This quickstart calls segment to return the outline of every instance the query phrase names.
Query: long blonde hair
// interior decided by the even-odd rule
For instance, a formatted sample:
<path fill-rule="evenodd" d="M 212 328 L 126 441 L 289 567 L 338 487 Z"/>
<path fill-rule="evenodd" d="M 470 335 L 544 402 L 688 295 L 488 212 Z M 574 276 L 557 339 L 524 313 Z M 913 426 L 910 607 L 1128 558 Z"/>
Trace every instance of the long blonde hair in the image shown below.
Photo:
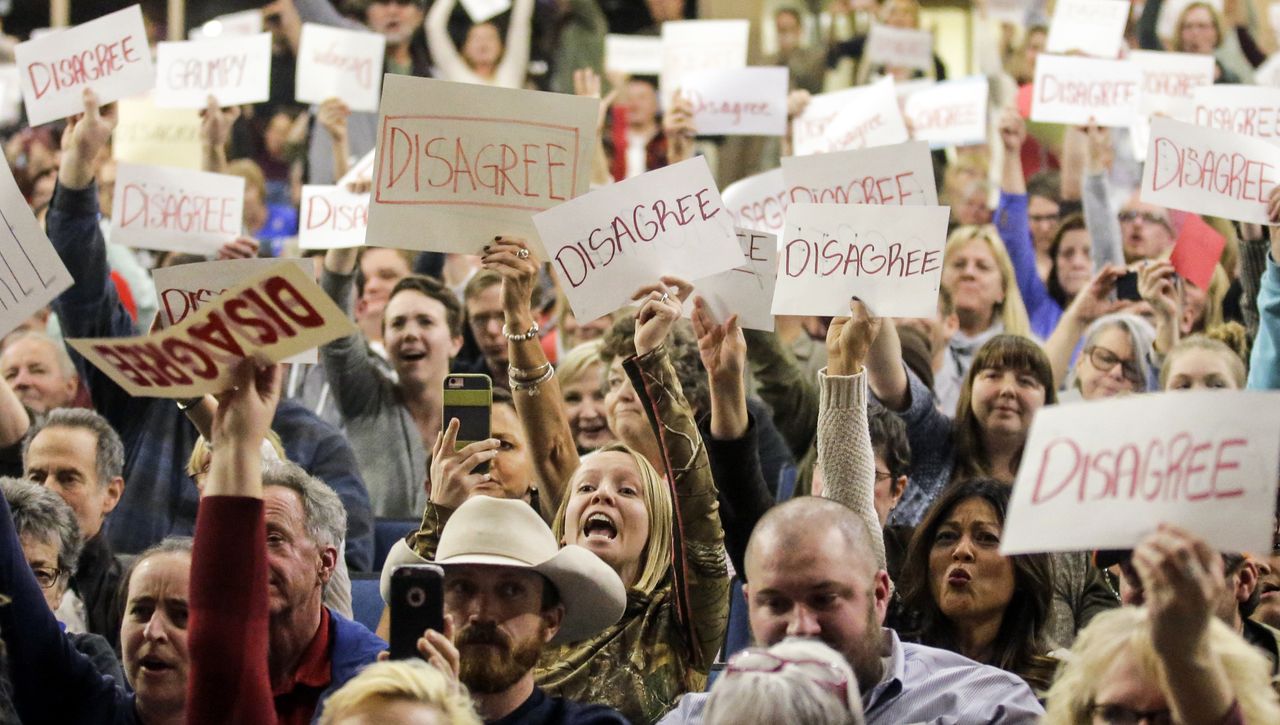
<path fill-rule="evenodd" d="M 1012 262 L 995 226 L 990 224 L 980 225 L 965 225 L 957 227 L 949 236 L 945 247 L 943 265 L 945 270 L 947 262 L 958 249 L 975 240 L 984 241 L 991 252 L 1002 278 L 1003 302 L 997 302 L 993 317 L 998 316 L 1003 325 L 1003 333 L 1032 337 L 1029 319 L 1017 282 L 1016 275 Z"/>

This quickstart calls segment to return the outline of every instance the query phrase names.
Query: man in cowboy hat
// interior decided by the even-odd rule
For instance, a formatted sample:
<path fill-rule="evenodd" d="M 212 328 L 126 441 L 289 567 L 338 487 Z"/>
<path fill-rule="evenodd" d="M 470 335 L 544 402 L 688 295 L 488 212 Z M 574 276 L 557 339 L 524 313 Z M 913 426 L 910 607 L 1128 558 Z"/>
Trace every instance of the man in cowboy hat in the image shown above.
<path fill-rule="evenodd" d="M 549 527 L 527 502 L 477 495 L 467 500 L 454 512 L 441 532 L 435 562 L 445 570 L 444 597 L 445 633 L 427 631 L 417 645 L 424 658 L 445 672 L 453 672 L 470 691 L 479 713 L 487 723 L 555 724 L 564 723 L 627 723 L 622 714 L 601 705 L 578 703 L 547 695 L 534 684 L 533 669 L 544 646 L 584 640 L 619 621 L 626 603 L 625 588 L 616 573 L 592 552 L 575 545 L 559 547 Z M 384 573 L 417 557 L 406 546 L 392 552 Z"/>

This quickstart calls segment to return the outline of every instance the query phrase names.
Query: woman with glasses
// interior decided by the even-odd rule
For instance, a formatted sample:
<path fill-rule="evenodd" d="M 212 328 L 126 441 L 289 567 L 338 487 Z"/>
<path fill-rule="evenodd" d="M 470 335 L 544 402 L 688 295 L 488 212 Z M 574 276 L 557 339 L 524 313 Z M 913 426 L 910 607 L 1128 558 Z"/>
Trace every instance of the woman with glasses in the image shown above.
<path fill-rule="evenodd" d="M 710 692 L 703 715 L 705 725 L 728 725 L 748 722 L 805 725 L 863 725 L 864 719 L 857 681 L 845 657 L 821 642 L 807 639 L 788 638 L 769 648 L 748 648 L 732 657 Z"/>
<path fill-rule="evenodd" d="M 1145 319 L 1129 313 L 1115 313 L 1098 318 L 1085 330 L 1082 349 L 1061 396 L 1062 403 L 1080 400 L 1094 400 L 1155 390 L 1158 367 L 1154 364 L 1152 346 L 1156 332 Z"/>

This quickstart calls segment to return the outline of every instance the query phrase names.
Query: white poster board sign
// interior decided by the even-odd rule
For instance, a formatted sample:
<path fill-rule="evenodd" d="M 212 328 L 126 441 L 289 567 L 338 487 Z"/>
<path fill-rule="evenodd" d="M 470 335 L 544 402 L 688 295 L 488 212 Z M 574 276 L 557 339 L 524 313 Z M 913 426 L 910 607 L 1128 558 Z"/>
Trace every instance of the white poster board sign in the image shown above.
<path fill-rule="evenodd" d="M 1034 82 L 1031 121 L 1085 126 L 1090 123 L 1107 127 L 1130 126 L 1137 117 L 1143 80 L 1140 67 L 1126 61 L 1120 61 L 1041 54 L 1037 60 Z"/>
<path fill-rule="evenodd" d="M 198 40 L 225 37 L 255 35 L 263 31 L 263 12 L 257 8 L 218 16 L 189 31 L 188 36 L 189 40 Z"/>
<path fill-rule="evenodd" d="M 336 183 L 336 185 L 345 189 L 350 184 L 362 179 L 371 181 L 373 176 L 376 157 L 376 148 L 370 150 L 366 155 L 357 160 L 341 178 Z"/>
<path fill-rule="evenodd" d="M 512 5 L 512 0 L 458 0 L 474 23 L 483 23 L 510 9 Z"/>
<path fill-rule="evenodd" d="M 847 316 L 851 297 L 859 297 L 877 317 L 935 317 L 950 207 L 915 207 L 793 203 L 788 207 L 786 231 L 780 246 L 777 281 L 772 311 L 776 314 L 833 316 Z"/>
<path fill-rule="evenodd" d="M 871 27 L 864 50 L 865 59 L 874 65 L 895 68 L 904 68 L 925 71 L 933 70 L 933 34 L 926 30 L 921 30 L 898 28 L 876 23 Z"/>
<path fill-rule="evenodd" d="M 663 108 L 670 108 L 672 98 L 685 74 L 698 70 L 742 68 L 746 66 L 749 28 L 749 20 L 685 20 L 663 22 L 662 27 L 662 49 L 659 88 Z"/>
<path fill-rule="evenodd" d="M 903 113 L 913 138 L 929 142 L 933 148 L 982 144 L 987 141 L 989 84 L 985 75 L 937 83 L 908 95 L 903 108 Z"/>
<path fill-rule="evenodd" d="M 1045 407 L 1036 414 L 1023 454 L 1004 529 L 1001 554 L 1132 548 L 1163 521 L 1187 529 L 1220 551 L 1266 553 L 1271 549 L 1276 499 L 1277 462 L 1280 458 L 1280 400 L 1274 392 L 1240 391 L 1185 392 L 1177 391 Z"/>
<path fill-rule="evenodd" d="M 158 43 L 156 57 L 157 67 L 155 101 L 158 106 L 170 108 L 205 108 L 208 104 L 208 96 L 214 96 L 222 107 L 262 102 L 269 99 L 271 55 L 271 33 L 262 33 L 257 35 L 224 37 L 216 39 Z"/>
<path fill-rule="evenodd" d="M 722 193 L 723 202 L 732 216 L 737 227 L 780 235 L 784 227 L 786 210 L 788 203 L 782 168 L 777 168 L 741 179 L 725 188 Z"/>
<path fill-rule="evenodd" d="M 782 159 L 783 176 L 789 203 L 840 204 L 866 204 L 908 206 L 937 206 L 938 202 L 932 161 L 928 145 L 920 140 L 895 145 Z"/>
<path fill-rule="evenodd" d="M 73 280 L 17 186 L 9 168 L 6 163 L 0 175 L 0 263 L 0 322 L 0 337 L 11 332 L 73 284 Z"/>
<path fill-rule="evenodd" d="M 726 211 L 705 159 L 700 156 L 595 190 L 533 217 L 539 233 L 546 244 L 551 265 L 578 319 L 591 320 L 630 304 L 631 294 L 644 285 L 657 283 L 661 275 L 672 275 L 693 281 L 740 266 L 743 258 L 730 214 Z"/>
<path fill-rule="evenodd" d="M 1213 55 L 1144 51 L 1135 50 L 1129 53 L 1128 60 L 1140 68 L 1143 79 L 1139 111 L 1143 116 L 1164 115 L 1187 122 L 1194 121 L 1194 93 L 1197 88 L 1212 85 L 1214 81 L 1215 64 Z"/>
<path fill-rule="evenodd" d="M 694 123 L 699 136 L 738 135 L 784 136 L 786 132 L 789 69 L 785 67 L 750 67 L 738 69 L 692 71 L 684 75 L 680 82 L 682 94 L 690 100 L 694 113 Z"/>
<path fill-rule="evenodd" d="M 1057 0 L 1046 44 L 1045 53 L 1065 54 L 1077 51 L 1096 58 L 1115 59 L 1123 48 L 1123 35 L 1130 11 L 1130 2 L 1126 0 Z"/>
<path fill-rule="evenodd" d="M 155 73 L 139 6 L 135 5 L 83 24 L 17 45 L 15 49 L 16 62 L 19 68 L 22 92 L 30 125 L 36 126 L 84 111 L 83 93 L 85 88 L 92 88 L 102 104 L 147 91 L 155 84 Z"/>
<path fill-rule="evenodd" d="M 298 223 L 298 237 L 300 250 L 359 247 L 364 245 L 368 220 L 369 194 L 353 194 L 343 186 L 303 185 Z"/>
<path fill-rule="evenodd" d="M 1194 89 L 1194 120 L 1196 124 L 1204 127 L 1272 141 L 1280 140 L 1280 88 L 1240 85 L 1213 85 Z"/>
<path fill-rule="evenodd" d="M 386 38 L 382 34 L 349 30 L 306 22 L 302 28 L 295 85 L 295 99 L 301 102 L 317 104 L 334 97 L 339 98 L 353 111 L 377 111 L 385 52 Z"/>
<path fill-rule="evenodd" d="M 802 113 L 793 120 L 793 154 L 804 155 L 829 151 L 828 144 L 825 139 L 825 132 L 837 115 L 845 106 L 858 101 L 864 91 L 863 87 L 844 90 L 812 96 Z"/>
<path fill-rule="evenodd" d="M 203 157 L 200 113 L 193 109 L 160 108 L 156 106 L 150 94 L 118 100 L 117 105 L 117 125 L 113 134 L 112 153 L 116 161 L 145 165 L 168 166 L 196 170 L 202 167 Z"/>
<path fill-rule="evenodd" d="M 776 277 L 777 235 L 737 227 L 736 232 L 742 252 L 742 264 L 735 268 L 694 282 L 695 294 L 703 298 L 718 321 L 723 323 L 731 314 L 738 314 L 741 328 L 774 331 L 774 320 L 771 307 Z M 690 317 L 694 305 L 688 301 L 684 307 L 685 316 Z"/>
<path fill-rule="evenodd" d="M 897 98 L 893 78 L 886 77 L 872 84 L 830 94 L 815 96 L 803 114 L 795 120 L 793 127 L 793 148 L 796 155 L 803 155 L 864 148 L 906 142 L 909 137 Z"/>
<path fill-rule="evenodd" d="M 652 36 L 642 36 L 615 34 L 608 34 L 605 38 L 605 72 L 629 75 L 659 75 L 662 69 L 663 38 Z"/>
<path fill-rule="evenodd" d="M 118 167 L 111 222 L 111 241 L 125 246 L 199 254 L 213 254 L 224 244 L 237 238 L 243 230 L 244 181 L 243 177 L 180 169 L 119 163 Z"/>
<path fill-rule="evenodd" d="M 1218 131 L 1161 117 L 1152 118 L 1150 145 L 1142 179 L 1141 198 L 1148 203 L 1245 222 L 1268 225 L 1267 200 L 1280 175 L 1280 148 L 1269 142 L 1226 131 Z"/>

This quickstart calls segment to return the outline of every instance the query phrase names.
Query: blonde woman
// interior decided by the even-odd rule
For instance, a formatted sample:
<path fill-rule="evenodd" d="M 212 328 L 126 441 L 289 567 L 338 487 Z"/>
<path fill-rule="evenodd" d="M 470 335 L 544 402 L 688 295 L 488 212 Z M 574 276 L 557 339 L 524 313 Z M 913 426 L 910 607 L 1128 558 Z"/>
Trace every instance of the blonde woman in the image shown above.
<path fill-rule="evenodd" d="M 444 722 L 453 725 L 482 725 L 464 689 L 440 671 L 420 659 L 398 660 L 373 663 L 329 697 L 318 725 L 360 725 L 383 722 Z"/>

